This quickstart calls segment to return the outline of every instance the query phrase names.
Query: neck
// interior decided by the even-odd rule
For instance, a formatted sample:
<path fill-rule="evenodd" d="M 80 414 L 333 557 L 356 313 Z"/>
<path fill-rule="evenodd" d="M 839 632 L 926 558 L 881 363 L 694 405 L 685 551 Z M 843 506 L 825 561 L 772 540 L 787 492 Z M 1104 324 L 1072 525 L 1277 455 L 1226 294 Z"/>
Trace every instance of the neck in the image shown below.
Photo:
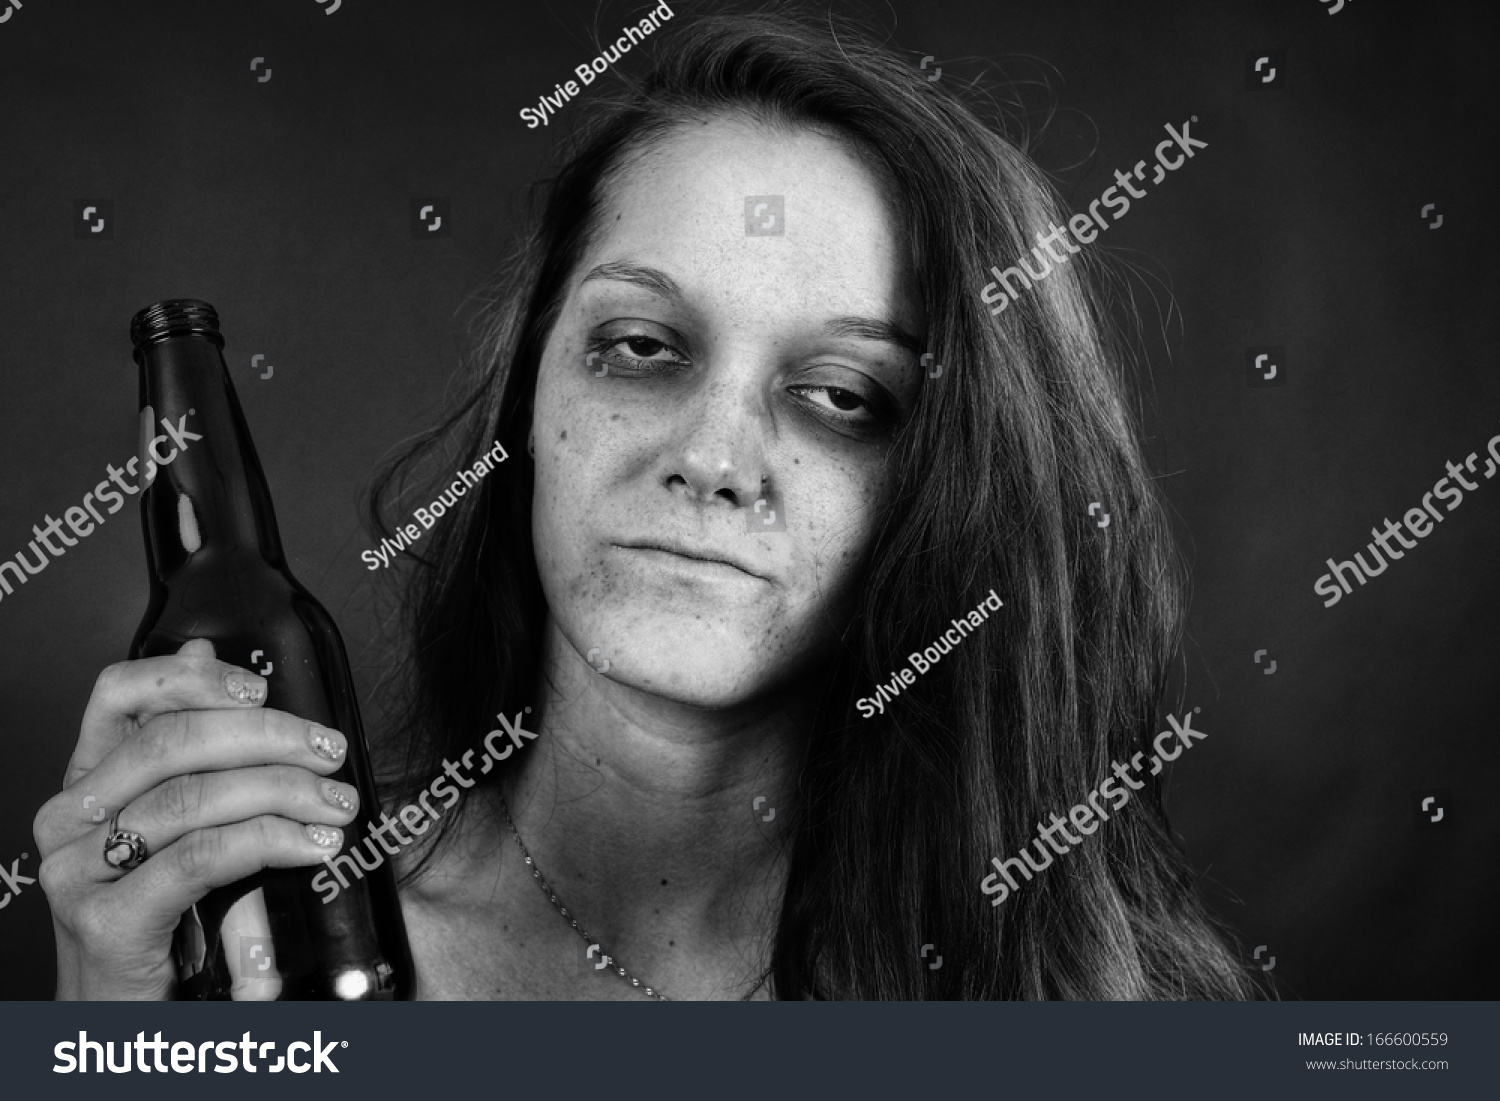
<path fill-rule="evenodd" d="M 582 661 L 549 621 L 543 664 L 548 694 L 535 719 L 540 737 L 518 763 L 507 784 L 511 814 L 524 843 L 561 899 L 592 933 L 645 964 L 655 949 L 673 945 L 707 958 L 735 950 L 765 962 L 784 878 L 783 827 L 790 816 L 794 771 L 809 712 L 804 701 L 790 706 L 784 693 L 775 702 L 715 710 L 679 704 L 612 682 Z"/>

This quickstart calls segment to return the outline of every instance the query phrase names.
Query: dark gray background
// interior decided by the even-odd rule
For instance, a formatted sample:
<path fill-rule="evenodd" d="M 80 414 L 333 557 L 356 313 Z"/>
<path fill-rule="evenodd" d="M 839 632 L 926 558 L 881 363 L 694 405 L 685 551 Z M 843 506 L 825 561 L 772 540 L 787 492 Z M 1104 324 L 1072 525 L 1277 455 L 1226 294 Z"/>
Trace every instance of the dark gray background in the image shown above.
<path fill-rule="evenodd" d="M 1122 4 L 1111 0 L 936 5 L 906 1 L 861 8 L 913 62 L 935 54 L 944 80 L 1045 80 L 1058 109 L 1039 154 L 1074 207 L 1086 205 L 1189 116 L 1209 147 L 1133 206 L 1107 235 L 1137 305 L 1150 456 L 1175 513 L 1195 578 L 1181 692 L 1210 738 L 1173 766 L 1167 802 L 1212 904 L 1290 998 L 1482 998 L 1496 995 L 1497 825 L 1496 614 L 1500 484 L 1485 482 L 1408 556 L 1329 610 L 1312 588 L 1328 557 L 1351 558 L 1386 516 L 1398 521 L 1445 471 L 1500 431 L 1494 254 L 1495 33 L 1480 4 L 1387 5 L 1351 0 L 1335 16 L 1318 0 Z M 338 618 L 365 688 L 379 676 L 375 576 L 365 570 L 357 500 L 378 457 L 431 419 L 459 356 L 458 307 L 505 256 L 526 187 L 580 103 L 566 104 L 550 127 L 529 131 L 517 113 L 591 57 L 650 6 L 346 2 L 330 17 L 312 0 L 228 3 L 28 1 L 0 30 L 0 559 L 23 549 L 45 514 L 59 516 L 135 450 L 137 380 L 125 330 L 136 309 L 167 296 L 204 297 L 221 311 L 229 363 L 261 454 L 294 570 Z M 0 863 L 36 874 L 32 814 L 57 789 L 94 676 L 125 654 L 147 596 L 138 508 L 134 502 L 0 604 Z M 0 911 L 0 997 L 49 997 L 53 948 L 44 896 L 31 886 Z M 413 240 L 409 202 L 420 195 L 451 198 L 452 237 Z M 1286 387 L 1247 387 L 1245 347 L 1284 345 Z M 75 238 L 74 199 L 111 200 L 112 240 Z M 1285 88 L 1247 92 L 1245 58 L 1285 49 Z M 1412 792 L 1447 788 L 1446 828 L 1417 829 Z M 1048 92 L 1033 82 L 1025 96 L 1039 123 Z M 255 352 L 276 368 L 268 381 L 249 369 Z M 1429 202 L 1444 219 L 1435 231 L 1418 214 Z M 647 59 L 632 51 L 619 68 L 639 74 Z M 652 40 L 669 49 L 673 21 Z"/>

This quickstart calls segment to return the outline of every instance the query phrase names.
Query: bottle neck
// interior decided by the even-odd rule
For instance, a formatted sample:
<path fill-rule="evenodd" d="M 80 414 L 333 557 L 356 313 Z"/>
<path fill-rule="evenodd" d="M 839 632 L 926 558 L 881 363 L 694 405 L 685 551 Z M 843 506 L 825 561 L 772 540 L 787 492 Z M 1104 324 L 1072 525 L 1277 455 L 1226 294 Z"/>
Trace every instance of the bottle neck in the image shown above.
<path fill-rule="evenodd" d="M 180 333 L 145 345 L 136 352 L 141 382 L 141 426 L 135 473 L 141 492 L 150 568 L 159 580 L 167 581 L 187 562 L 258 558 L 276 570 L 284 570 L 284 559 L 270 495 L 226 366 L 217 334 Z"/>

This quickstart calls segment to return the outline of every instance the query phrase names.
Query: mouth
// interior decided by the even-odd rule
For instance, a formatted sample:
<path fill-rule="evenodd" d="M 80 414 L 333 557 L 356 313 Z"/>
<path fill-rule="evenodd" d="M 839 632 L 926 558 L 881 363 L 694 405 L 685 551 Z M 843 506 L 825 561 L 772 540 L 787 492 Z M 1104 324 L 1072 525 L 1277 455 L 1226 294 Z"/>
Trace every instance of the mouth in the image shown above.
<path fill-rule="evenodd" d="M 763 581 L 771 580 L 754 569 L 749 563 L 716 550 L 688 546 L 680 543 L 658 539 L 626 542 L 614 544 L 623 549 L 648 552 L 670 556 L 677 559 L 730 569 L 744 576 Z"/>

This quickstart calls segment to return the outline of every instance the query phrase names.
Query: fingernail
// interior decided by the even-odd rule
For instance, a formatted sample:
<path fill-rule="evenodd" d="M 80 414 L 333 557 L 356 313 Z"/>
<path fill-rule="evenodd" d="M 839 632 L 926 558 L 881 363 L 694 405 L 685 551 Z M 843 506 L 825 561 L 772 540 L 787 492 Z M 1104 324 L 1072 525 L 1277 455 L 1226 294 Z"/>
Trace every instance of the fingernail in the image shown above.
<path fill-rule="evenodd" d="M 323 798 L 331 805 L 345 811 L 353 811 L 356 805 L 353 797 L 354 789 L 333 781 L 324 780 L 320 786 Z"/>
<path fill-rule="evenodd" d="M 338 761 L 344 756 L 345 745 L 341 735 L 334 731 L 316 724 L 310 724 L 309 743 L 315 754 L 329 761 Z"/>
<path fill-rule="evenodd" d="M 322 847 L 329 848 L 336 848 L 341 846 L 343 838 L 343 833 L 340 829 L 320 824 L 309 824 L 305 826 L 305 833 L 313 842 Z"/>
<path fill-rule="evenodd" d="M 223 685 L 230 698 L 242 703 L 257 703 L 266 699 L 267 683 L 262 677 L 239 671 L 233 671 L 223 675 Z"/>

